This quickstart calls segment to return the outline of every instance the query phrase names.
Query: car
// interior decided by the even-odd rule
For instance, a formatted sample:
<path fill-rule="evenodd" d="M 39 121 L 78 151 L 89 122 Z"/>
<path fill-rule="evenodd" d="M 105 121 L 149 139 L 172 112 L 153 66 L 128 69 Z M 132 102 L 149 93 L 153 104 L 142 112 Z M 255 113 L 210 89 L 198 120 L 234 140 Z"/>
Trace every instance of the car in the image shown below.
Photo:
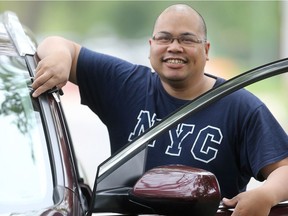
<path fill-rule="evenodd" d="M 91 189 L 85 182 L 85 178 L 81 174 L 75 155 L 69 132 L 59 97 L 59 90 L 53 89 L 37 99 L 31 97 L 31 86 L 37 61 L 37 57 L 35 53 L 37 43 L 29 30 L 23 27 L 14 12 L 4 12 L 0 18 L 0 92 L 0 135 L 1 139 L 0 150 L 0 168 L 1 172 L 0 185 L 0 215 L 82 215 L 88 210 L 88 204 L 91 197 Z"/>
<path fill-rule="evenodd" d="M 93 188 L 90 188 L 85 177 L 85 170 L 81 168 L 74 151 L 73 144 L 61 102 L 62 89 L 53 88 L 37 98 L 31 97 L 34 73 L 39 60 L 36 52 L 37 42 L 29 29 L 22 25 L 15 13 L 7 11 L 0 15 L 0 137 L 2 138 L 0 146 L 0 168 L 1 172 L 0 189 L 0 215 L 18 215 L 81 216 L 118 214 L 123 215 L 185 215 L 224 216 L 233 214 L 233 209 L 224 207 L 221 202 L 221 195 L 218 181 L 214 174 L 202 169 L 176 164 L 156 167 L 146 172 L 145 167 L 147 146 L 149 142 L 190 115 L 233 92 L 248 85 L 279 74 L 288 73 L 288 59 L 284 59 L 264 65 L 246 72 L 229 80 L 218 87 L 207 92 L 173 113 L 129 143 L 98 166 Z M 288 215 L 288 203 L 284 201 L 271 209 L 270 216 Z"/>

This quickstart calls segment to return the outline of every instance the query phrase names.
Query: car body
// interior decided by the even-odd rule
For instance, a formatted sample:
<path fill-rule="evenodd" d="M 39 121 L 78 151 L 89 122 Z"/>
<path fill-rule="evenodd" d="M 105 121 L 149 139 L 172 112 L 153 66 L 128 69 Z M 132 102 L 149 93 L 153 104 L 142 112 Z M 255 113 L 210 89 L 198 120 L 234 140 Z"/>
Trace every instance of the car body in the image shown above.
<path fill-rule="evenodd" d="M 25 32 L 14 13 L 8 12 L 1 15 L 0 30 L 0 129 L 1 142 L 0 147 L 0 167 L 1 172 L 0 189 L 0 215 L 75 215 L 84 215 L 88 207 L 88 202 L 91 197 L 91 190 L 84 182 L 77 167 L 77 163 L 68 129 L 57 91 L 52 91 L 36 99 L 31 97 L 33 75 L 37 62 L 35 54 L 35 41 L 29 33 Z"/>
<path fill-rule="evenodd" d="M 234 210 L 225 208 L 221 203 L 221 198 L 218 181 L 214 175 L 204 170 L 178 165 L 171 165 L 156 167 L 148 171 L 144 170 L 146 158 L 147 143 L 185 118 L 217 100 L 245 86 L 263 79 L 283 73 L 288 72 L 288 58 L 265 65 L 242 74 L 209 91 L 169 116 L 158 124 L 154 126 L 99 165 L 93 189 L 93 193 L 81 174 L 75 154 L 60 99 L 61 90 L 55 88 L 48 91 L 37 98 L 31 98 L 33 77 L 38 61 L 36 50 L 37 43 L 27 29 L 22 26 L 14 12 L 4 12 L 0 18 L 0 135 L 2 139 L 0 146 L 0 168 L 1 172 L 0 189 L 0 215 L 55 215 L 59 216 L 70 215 L 81 216 L 94 214 L 109 215 L 113 213 L 128 215 L 179 215 L 188 214 L 192 215 L 219 216 L 231 215 Z M 281 203 L 271 209 L 270 216 L 288 215 L 288 203 Z M 184 175 L 186 180 L 185 185 L 179 181 Z"/>

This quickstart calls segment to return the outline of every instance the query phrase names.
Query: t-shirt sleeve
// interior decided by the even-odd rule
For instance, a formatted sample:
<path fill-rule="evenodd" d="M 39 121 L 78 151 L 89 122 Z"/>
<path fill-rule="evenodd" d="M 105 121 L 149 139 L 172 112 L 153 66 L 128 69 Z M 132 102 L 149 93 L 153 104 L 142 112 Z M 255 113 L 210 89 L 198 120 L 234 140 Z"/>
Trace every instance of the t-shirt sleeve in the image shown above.
<path fill-rule="evenodd" d="M 288 138 L 287 134 L 272 114 L 264 104 L 256 109 L 252 114 L 249 120 L 247 129 L 246 130 L 246 143 L 250 145 L 246 148 L 242 148 L 249 153 L 248 159 L 251 164 L 251 168 L 254 175 L 260 181 L 264 180 L 264 177 L 261 175 L 260 170 L 267 165 L 274 163 L 288 157 Z"/>
<path fill-rule="evenodd" d="M 97 114 L 104 124 L 107 124 L 110 119 L 116 119 L 117 113 L 118 115 L 117 109 L 124 109 L 125 104 L 135 102 L 127 96 L 132 95 L 126 92 L 136 91 L 141 88 L 141 83 L 146 81 L 137 75 L 135 75 L 140 73 L 143 66 L 136 65 L 119 58 L 104 54 L 92 51 L 86 48 L 82 47 L 78 57 L 77 70 L 77 81 L 81 98 L 81 103 L 88 106 L 93 112 Z"/>

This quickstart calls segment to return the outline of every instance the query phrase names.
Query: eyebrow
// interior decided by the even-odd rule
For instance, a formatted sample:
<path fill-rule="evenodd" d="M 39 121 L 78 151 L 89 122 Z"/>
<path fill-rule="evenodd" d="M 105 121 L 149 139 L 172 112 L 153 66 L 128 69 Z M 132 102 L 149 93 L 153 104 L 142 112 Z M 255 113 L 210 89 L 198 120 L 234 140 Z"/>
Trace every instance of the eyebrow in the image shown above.
<path fill-rule="evenodd" d="M 191 32 L 186 32 L 179 35 L 188 35 L 197 36 L 197 35 Z"/>
<path fill-rule="evenodd" d="M 183 32 L 185 33 L 181 33 L 180 36 L 184 35 L 188 35 L 195 36 L 197 35 L 191 32 Z M 170 32 L 165 31 L 161 31 L 157 33 L 162 33 L 172 35 Z"/>

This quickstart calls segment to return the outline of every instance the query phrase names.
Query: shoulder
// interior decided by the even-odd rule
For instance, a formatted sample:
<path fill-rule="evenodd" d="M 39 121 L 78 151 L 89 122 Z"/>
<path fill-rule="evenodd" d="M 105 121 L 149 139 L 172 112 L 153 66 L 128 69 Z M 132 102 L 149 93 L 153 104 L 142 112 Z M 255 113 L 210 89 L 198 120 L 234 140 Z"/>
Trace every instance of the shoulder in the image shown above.
<path fill-rule="evenodd" d="M 102 86 L 103 88 L 107 88 L 112 86 L 114 90 L 118 86 L 122 88 L 139 88 L 144 85 L 153 84 L 155 79 L 155 75 L 149 67 L 132 63 L 126 60 L 107 54 L 97 52 L 84 47 L 82 47 L 79 54 L 77 66 L 77 79 L 86 86 L 90 82 L 93 87 L 96 82 L 98 86 Z"/>
<path fill-rule="evenodd" d="M 249 91 L 244 88 L 240 88 L 240 89 L 233 92 L 224 97 L 221 101 L 226 100 L 230 103 L 232 102 L 236 104 L 234 105 L 239 105 L 239 104 L 247 106 L 248 105 L 258 107 L 262 105 L 263 105 L 263 103 L 256 95 Z M 214 87 L 215 88 L 227 81 L 226 79 L 209 74 L 206 74 L 209 76 L 215 79 L 216 79 L 216 81 Z"/>
<path fill-rule="evenodd" d="M 102 72 L 100 73 L 107 71 L 110 75 L 113 73 L 117 73 L 118 75 L 122 73 L 131 73 L 141 71 L 150 72 L 149 75 L 151 73 L 151 69 L 148 67 L 141 65 L 135 64 L 124 59 L 108 54 L 102 53 L 89 49 L 85 47 L 81 47 L 80 54 L 79 52 L 77 67 L 77 71 L 79 70 L 83 71 L 84 70 L 89 70 L 89 74 L 92 71 L 96 72 L 97 71 Z M 137 74 L 140 75 L 142 74 Z"/>
<path fill-rule="evenodd" d="M 99 64 L 99 63 L 103 62 L 108 63 L 112 63 L 121 62 L 130 63 L 124 60 L 108 54 L 102 53 L 89 49 L 85 47 L 81 47 L 81 49 L 78 58 L 78 64 L 79 62 L 81 63 L 83 62 L 88 63 L 86 62 L 90 63 L 91 62 Z"/>

